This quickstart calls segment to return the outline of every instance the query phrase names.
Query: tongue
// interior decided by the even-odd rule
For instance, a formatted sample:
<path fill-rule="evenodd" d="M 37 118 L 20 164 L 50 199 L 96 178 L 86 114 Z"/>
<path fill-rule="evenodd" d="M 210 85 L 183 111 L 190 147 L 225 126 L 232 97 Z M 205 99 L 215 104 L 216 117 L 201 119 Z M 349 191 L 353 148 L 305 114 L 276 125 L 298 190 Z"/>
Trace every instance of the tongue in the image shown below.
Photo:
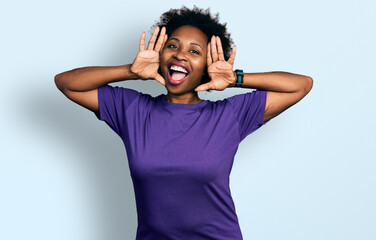
<path fill-rule="evenodd" d="M 177 72 L 173 72 L 171 76 L 172 79 L 175 80 L 179 80 L 183 79 L 186 75 L 185 73 Z"/>

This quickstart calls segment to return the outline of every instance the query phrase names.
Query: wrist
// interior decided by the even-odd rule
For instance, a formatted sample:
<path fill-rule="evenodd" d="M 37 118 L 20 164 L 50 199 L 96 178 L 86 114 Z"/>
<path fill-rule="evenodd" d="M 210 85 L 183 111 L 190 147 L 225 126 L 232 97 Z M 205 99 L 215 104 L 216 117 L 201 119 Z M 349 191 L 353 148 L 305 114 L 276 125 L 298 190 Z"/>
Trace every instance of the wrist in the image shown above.
<path fill-rule="evenodd" d="M 236 72 L 235 71 L 231 72 L 233 73 L 231 78 L 230 81 L 229 87 L 235 87 L 236 83 L 237 75 L 236 77 Z"/>
<path fill-rule="evenodd" d="M 130 79 L 137 80 L 141 78 L 136 73 L 132 71 L 132 68 L 133 64 L 126 64 L 128 65 L 124 65 L 124 68 L 128 79 Z"/>
<path fill-rule="evenodd" d="M 233 87 L 242 87 L 243 83 L 243 81 L 244 75 L 243 70 L 236 69 L 234 72 L 234 76 L 235 80 L 233 80 Z"/>

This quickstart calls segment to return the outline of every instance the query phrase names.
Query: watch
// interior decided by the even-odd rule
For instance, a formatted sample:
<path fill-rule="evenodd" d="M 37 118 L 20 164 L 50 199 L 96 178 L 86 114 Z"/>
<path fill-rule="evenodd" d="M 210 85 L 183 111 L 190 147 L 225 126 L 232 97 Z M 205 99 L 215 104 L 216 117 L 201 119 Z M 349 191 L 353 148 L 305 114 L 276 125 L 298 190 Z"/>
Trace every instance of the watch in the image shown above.
<path fill-rule="evenodd" d="M 241 87 L 243 83 L 243 77 L 244 75 L 243 70 L 236 69 L 235 71 L 237 79 L 236 77 L 236 81 L 235 86 L 237 87 Z"/>

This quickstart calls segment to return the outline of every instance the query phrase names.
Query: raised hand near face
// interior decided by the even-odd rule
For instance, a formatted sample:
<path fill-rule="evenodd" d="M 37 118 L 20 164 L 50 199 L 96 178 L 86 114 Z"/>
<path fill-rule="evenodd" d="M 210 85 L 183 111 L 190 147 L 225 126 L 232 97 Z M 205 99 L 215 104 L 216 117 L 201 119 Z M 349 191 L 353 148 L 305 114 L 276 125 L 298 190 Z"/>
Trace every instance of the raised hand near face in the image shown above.
<path fill-rule="evenodd" d="M 157 41 L 157 37 L 160 29 L 158 26 L 154 31 L 148 45 L 147 49 L 145 51 L 145 32 L 142 33 L 139 46 L 139 51 L 131 67 L 131 72 L 138 75 L 140 79 L 154 79 L 164 85 L 165 85 L 165 80 L 158 72 L 159 67 L 160 63 L 159 55 L 163 48 L 167 40 L 166 30 L 163 26 Z"/>
<path fill-rule="evenodd" d="M 231 84 L 236 83 L 236 75 L 233 70 L 233 64 L 235 59 L 236 51 L 236 46 L 233 47 L 230 57 L 226 62 L 224 56 L 222 45 L 219 37 L 212 36 L 211 40 L 207 47 L 207 67 L 209 76 L 211 80 L 207 83 L 198 86 L 194 91 L 215 90 L 219 90 L 217 91 L 223 90 Z"/>

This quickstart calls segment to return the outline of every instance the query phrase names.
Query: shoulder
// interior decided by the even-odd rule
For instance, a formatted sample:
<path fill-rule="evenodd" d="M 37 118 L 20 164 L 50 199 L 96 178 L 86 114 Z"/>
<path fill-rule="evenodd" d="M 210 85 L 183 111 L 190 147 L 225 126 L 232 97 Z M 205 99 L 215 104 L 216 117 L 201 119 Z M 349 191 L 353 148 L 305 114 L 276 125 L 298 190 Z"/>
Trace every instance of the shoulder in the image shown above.
<path fill-rule="evenodd" d="M 255 91 L 247 92 L 242 94 L 238 94 L 227 98 L 225 100 L 233 104 L 234 103 L 245 101 L 253 101 L 266 99 L 266 97 L 267 91 L 261 90 L 253 90 Z"/>
<path fill-rule="evenodd" d="M 130 102 L 131 102 L 137 99 L 140 100 L 150 100 L 148 101 L 155 99 L 149 94 L 145 93 L 132 89 L 124 87 L 118 86 L 112 86 L 107 84 L 98 88 L 98 97 L 120 99 Z"/>

